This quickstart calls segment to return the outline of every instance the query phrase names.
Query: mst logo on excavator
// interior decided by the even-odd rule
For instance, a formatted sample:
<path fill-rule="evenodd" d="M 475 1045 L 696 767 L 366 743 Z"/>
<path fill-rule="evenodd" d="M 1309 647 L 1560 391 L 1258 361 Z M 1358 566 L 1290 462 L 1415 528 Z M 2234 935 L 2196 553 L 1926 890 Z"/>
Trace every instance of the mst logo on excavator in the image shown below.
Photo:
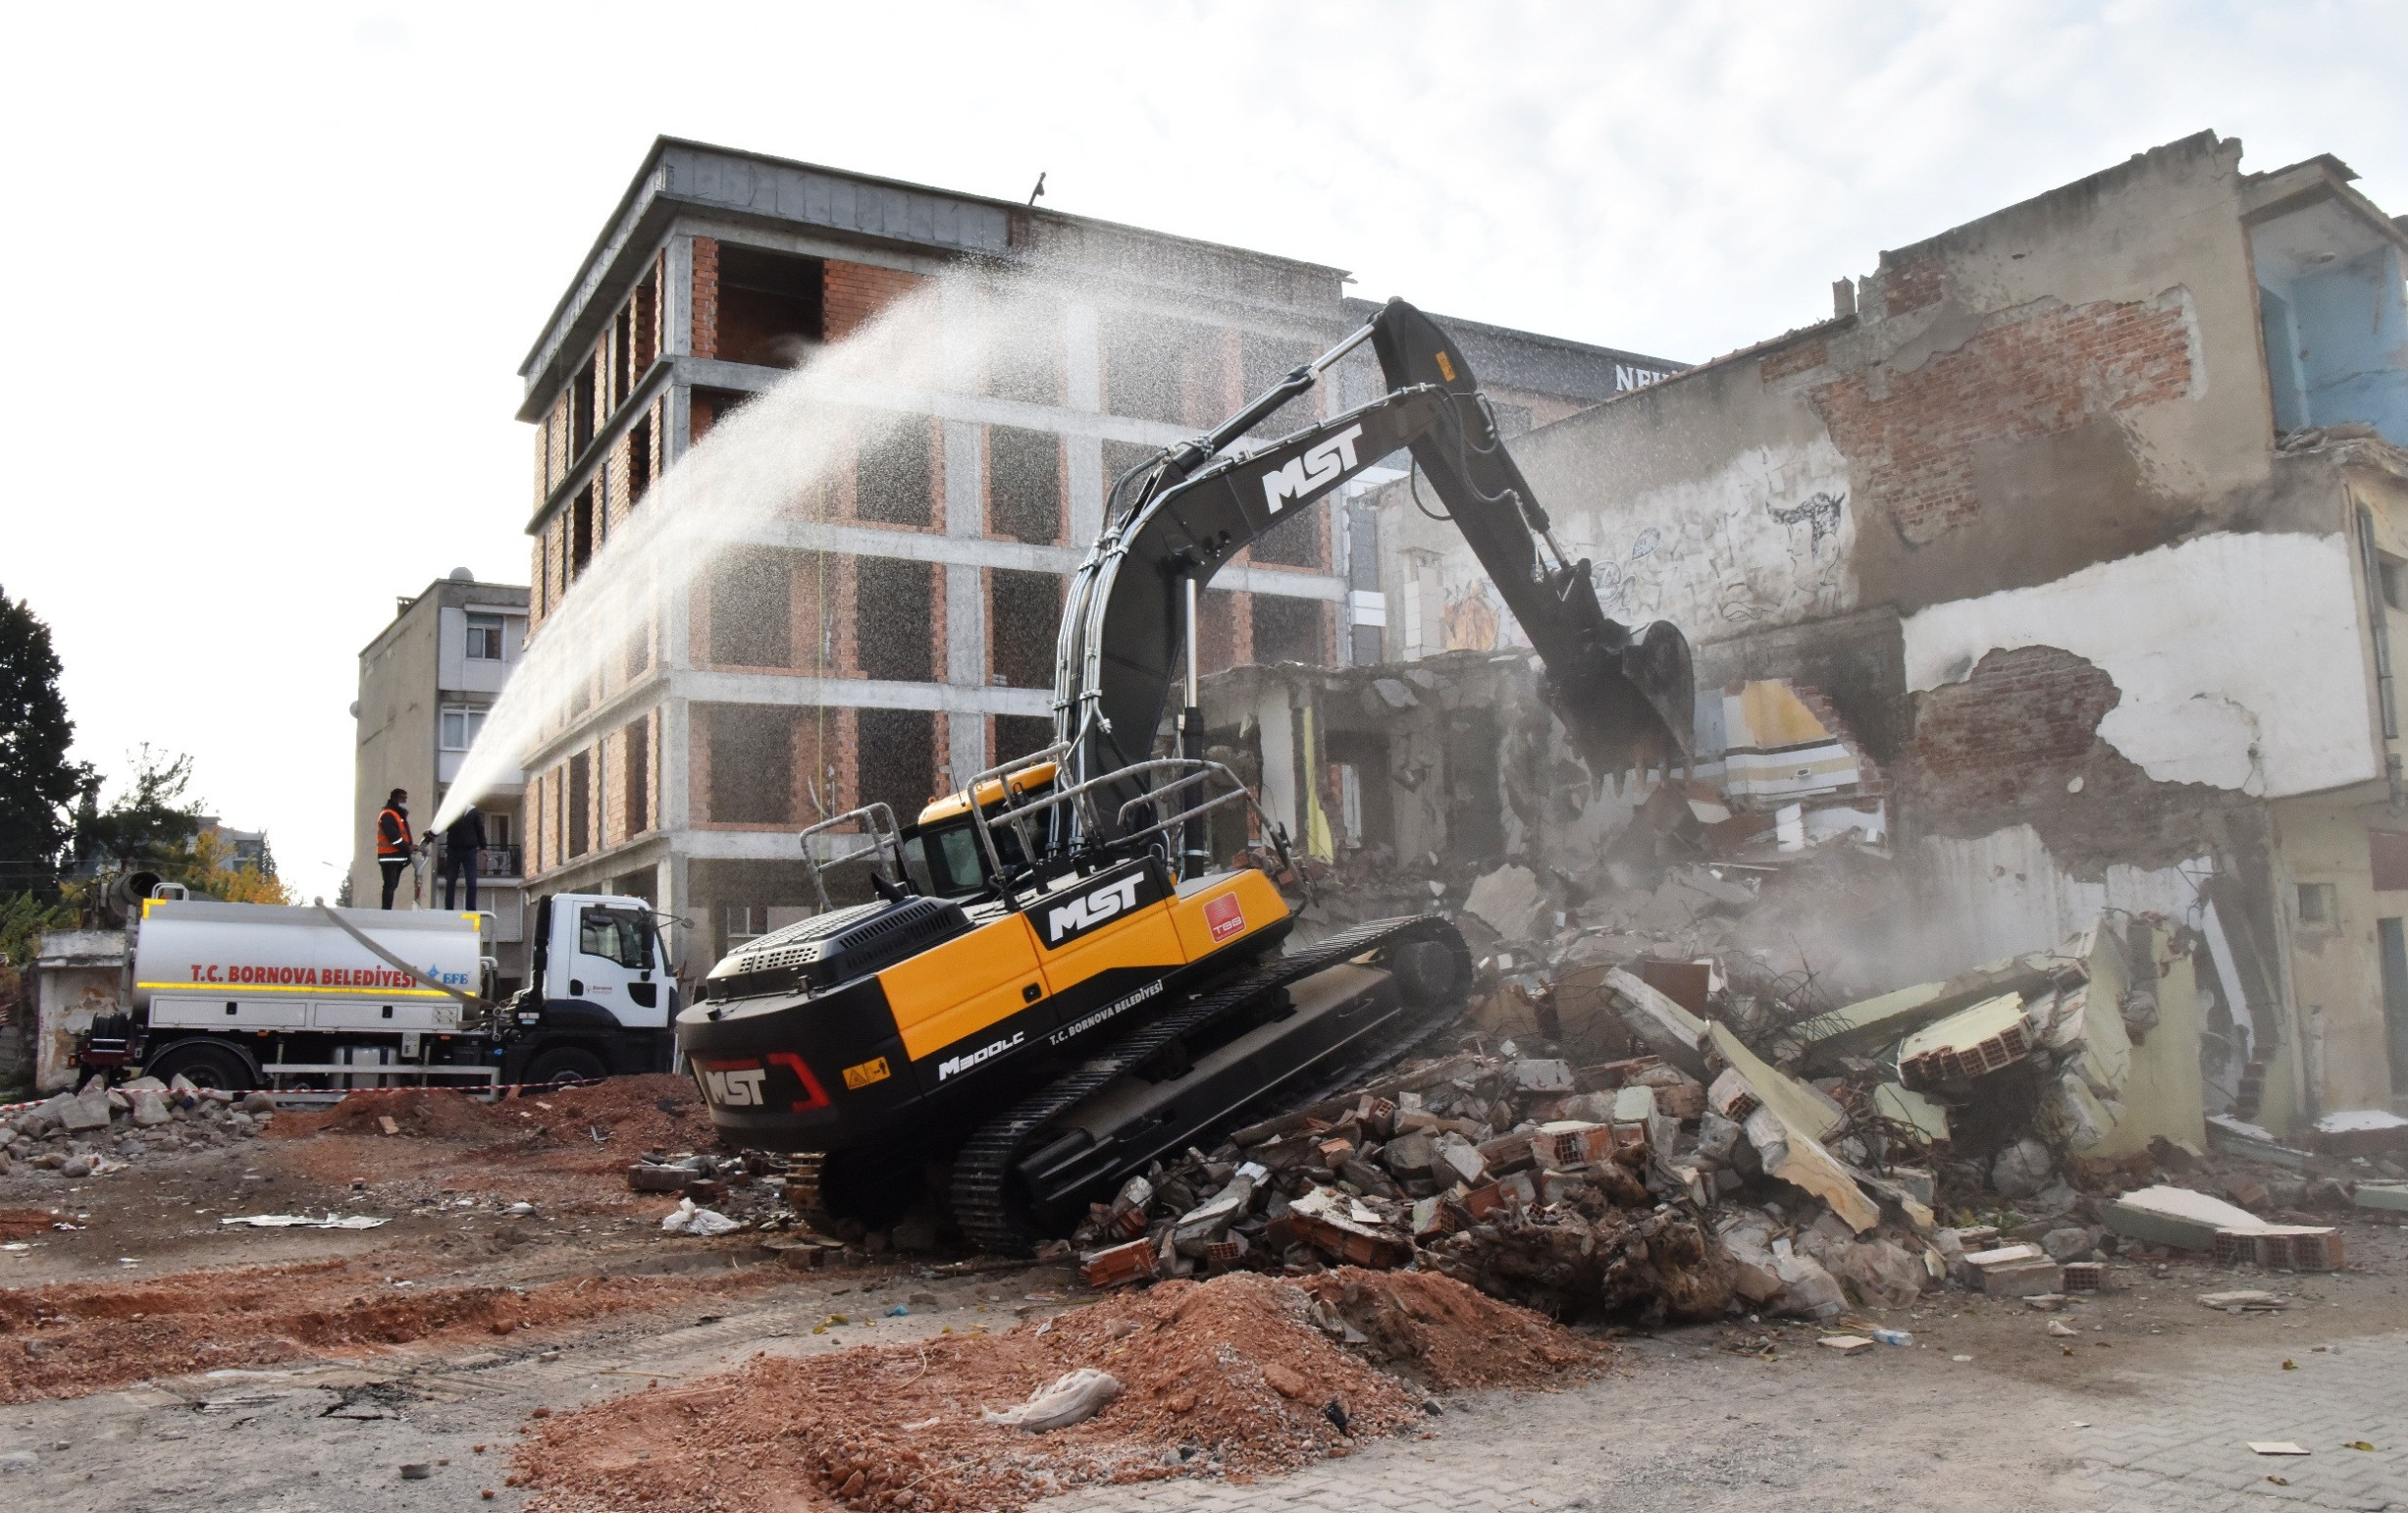
<path fill-rule="evenodd" d="M 1058 948 L 1114 918 L 1118 918 L 1167 896 L 1151 870 L 1139 864 L 1118 877 L 1088 887 L 1086 891 L 1064 902 L 1041 901 L 1027 913 L 1048 948 Z"/>
<path fill-rule="evenodd" d="M 1268 510 L 1276 514 L 1290 502 L 1301 504 L 1314 493 L 1336 480 L 1344 471 L 1353 469 L 1357 464 L 1354 443 L 1361 437 L 1363 429 L 1358 423 L 1317 443 L 1280 469 L 1264 475 L 1263 484 Z"/>

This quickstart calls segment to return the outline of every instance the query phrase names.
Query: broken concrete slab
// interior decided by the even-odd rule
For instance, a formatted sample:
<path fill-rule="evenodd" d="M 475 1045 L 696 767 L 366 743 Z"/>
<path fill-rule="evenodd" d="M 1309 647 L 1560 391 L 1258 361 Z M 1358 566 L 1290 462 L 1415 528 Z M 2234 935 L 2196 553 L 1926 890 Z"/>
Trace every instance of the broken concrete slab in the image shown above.
<path fill-rule="evenodd" d="M 2030 1054 L 2035 1041 L 2018 994 L 2007 993 L 1961 1011 L 1909 1035 L 1899 1046 L 1898 1063 L 1902 1082 L 1911 1089 L 1920 1090 L 1950 1083 L 1961 1083 L 2015 1064 Z"/>
<path fill-rule="evenodd" d="M 1922 1094 L 1897 1083 L 1885 1082 L 1874 1087 L 1872 1102 L 1877 1115 L 1894 1125 L 1905 1127 L 1923 1144 L 1943 1143 L 1950 1138 L 1949 1117 L 1945 1107 Z"/>
<path fill-rule="evenodd" d="M 1635 975 L 1618 967 L 1606 971 L 1602 986 L 1627 1025 L 1651 1053 L 1701 1082 L 1708 1075 L 1703 1048 L 1707 1042 L 1705 1022 Z"/>
<path fill-rule="evenodd" d="M 2212 1252 L 2221 1231 L 2248 1232 L 2264 1227 L 2262 1221 L 2248 1211 L 2203 1193 L 2164 1184 L 2126 1194 L 2105 1207 L 2101 1217 L 2107 1227 L 2123 1236 L 2174 1248 Z"/>
<path fill-rule="evenodd" d="M 1757 1109 L 1744 1124 L 1748 1139 L 1756 1151 L 1766 1173 L 1822 1199 L 1858 1234 L 1874 1227 L 1879 1222 L 1879 1206 L 1859 1188 L 1844 1167 L 1812 1136 L 1789 1123 L 1770 1106 Z"/>
<path fill-rule="evenodd" d="M 1865 1055 L 1961 1010 L 2008 993 L 2021 997 L 2061 984 L 2079 983 L 2081 968 L 2051 953 L 2037 952 L 1987 965 L 1945 980 L 1907 987 L 1817 1016 L 1785 1032 L 1786 1047 L 1778 1053 L 1785 1063 L 1794 1052 L 1814 1067 L 1833 1065 L 1845 1057 Z"/>
<path fill-rule="evenodd" d="M 2408 1183 L 2360 1181 L 2352 1191 L 2352 1202 L 2356 1207 L 2394 1212 L 2408 1212 Z"/>
<path fill-rule="evenodd" d="M 2318 1152 L 2337 1156 L 2379 1156 L 2408 1149 L 2408 1119 L 2382 1110 L 2367 1109 L 2329 1113 L 2319 1119 L 2311 1129 L 2310 1142 Z"/>
<path fill-rule="evenodd" d="M 2061 1265 L 2043 1256 L 2036 1260 L 2026 1260 L 1982 1268 L 1979 1273 L 1982 1291 L 1987 1295 L 2016 1297 L 2062 1292 L 2064 1281 Z"/>
<path fill-rule="evenodd" d="M 1705 1025 L 1708 1041 L 1724 1065 L 1741 1075 L 1759 1103 L 1777 1110 L 1787 1123 L 1821 1141 L 1846 1122 L 1845 1110 L 1826 1094 L 1778 1070 L 1750 1051 L 1727 1026 L 1715 1020 Z"/>
<path fill-rule="evenodd" d="M 1480 919 L 1505 940 L 1527 939 L 1545 898 L 1536 873 L 1526 867 L 1510 863 L 1476 880 L 1463 907 L 1463 912 Z"/>

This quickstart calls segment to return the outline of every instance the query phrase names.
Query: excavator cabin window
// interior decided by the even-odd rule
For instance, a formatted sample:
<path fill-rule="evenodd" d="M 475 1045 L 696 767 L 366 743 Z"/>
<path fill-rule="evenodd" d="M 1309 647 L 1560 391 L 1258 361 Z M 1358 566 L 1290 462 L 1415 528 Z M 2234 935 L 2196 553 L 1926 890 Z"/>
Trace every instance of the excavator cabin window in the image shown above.
<path fill-rule="evenodd" d="M 904 858 L 913 882 L 924 895 L 953 899 L 973 897 L 991 890 L 992 880 L 970 817 L 966 813 L 950 819 L 903 831 Z M 996 850 L 1007 870 L 1017 870 L 1027 864 L 1016 830 L 999 824 L 993 832 Z"/>

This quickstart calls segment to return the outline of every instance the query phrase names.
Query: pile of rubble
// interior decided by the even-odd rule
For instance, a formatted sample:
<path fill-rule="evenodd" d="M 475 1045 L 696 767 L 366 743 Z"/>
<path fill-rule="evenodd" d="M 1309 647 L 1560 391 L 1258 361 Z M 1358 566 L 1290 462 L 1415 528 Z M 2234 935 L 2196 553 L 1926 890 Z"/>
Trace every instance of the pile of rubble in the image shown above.
<path fill-rule="evenodd" d="M 14 1111 L 5 1121 L 6 1139 L 0 1143 L 0 1176 L 22 1167 L 75 1179 L 118 1171 L 148 1151 L 221 1144 L 261 1133 L 275 1115 L 269 1095 L 197 1088 L 180 1074 L 169 1083 L 148 1075 L 111 1088 L 96 1074 L 79 1090 Z"/>
<path fill-rule="evenodd" d="M 2137 1040 L 2152 1028 L 2165 934 L 2101 926 L 2063 946 L 1805 1017 L 1767 1014 L 1709 962 L 1602 961 L 1574 947 L 1571 969 L 1491 979 L 1465 1052 L 1410 1067 L 1369 1087 L 1238 1130 L 1219 1148 L 1157 1167 L 1091 1211 L 1074 1238 L 1086 1279 L 1097 1285 L 1249 1269 L 1301 1274 L 1338 1264 L 1436 1271 L 1559 1317 L 1713 1318 L 1735 1309 L 1828 1320 L 1850 1303 L 1900 1308 L 1936 1284 L 2021 1296 L 2102 1286 L 2107 1257 L 2126 1246 L 2175 1247 L 2264 1266 L 2325 1271 L 2340 1266 L 2340 1231 L 2302 1208 L 2387 1207 L 2395 1169 L 2376 1156 L 2333 1157 L 2296 1182 L 2248 1176 L 2262 1156 L 2157 1136 L 2132 1146 L 2153 1106 L 2125 1101 Z M 2234 1202 L 2152 1181 L 2166 1175 L 2226 1186 Z M 1603 1046 L 1619 1054 L 1596 1063 L 1560 1051 Z"/>

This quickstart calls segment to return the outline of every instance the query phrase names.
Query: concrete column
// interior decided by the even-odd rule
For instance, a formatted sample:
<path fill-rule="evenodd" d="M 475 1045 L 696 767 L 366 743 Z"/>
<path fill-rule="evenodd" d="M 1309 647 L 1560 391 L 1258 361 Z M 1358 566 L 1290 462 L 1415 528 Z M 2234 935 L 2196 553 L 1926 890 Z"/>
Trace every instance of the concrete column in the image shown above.
<path fill-rule="evenodd" d="M 1066 307 L 1065 341 L 1066 405 L 1073 410 L 1097 413 L 1103 410 L 1098 313 L 1092 305 L 1074 301 Z"/>
<path fill-rule="evenodd" d="M 983 486 L 983 428 L 975 423 L 949 421 L 944 423 L 944 524 L 948 537 L 975 539 L 984 536 Z"/>
<path fill-rule="evenodd" d="M 660 334 L 660 350 L 673 357 L 691 355 L 692 314 L 693 236 L 680 234 L 669 238 L 666 245 L 663 330 Z M 681 425 L 675 431 L 682 443 L 685 430 Z"/>
<path fill-rule="evenodd" d="M 1104 492 L 1111 481 L 1103 477 L 1101 438 L 1066 437 L 1066 476 L 1069 509 L 1069 538 L 1072 545 L 1082 549 L 1102 532 Z M 1092 305 L 1074 302 L 1067 307 L 1064 327 L 1066 394 L 1065 401 L 1069 409 L 1092 413 L 1103 411 L 1098 313 Z"/>
<path fill-rule="evenodd" d="M 658 770 L 658 824 L 663 831 L 669 832 L 673 853 L 691 821 L 690 742 L 693 736 L 689 703 L 685 698 L 672 696 L 662 701 Z"/>
<path fill-rule="evenodd" d="M 970 711 L 952 711 L 947 715 L 952 757 L 951 784 L 958 788 L 967 784 L 971 777 L 992 763 L 986 749 L 986 716 Z"/>

